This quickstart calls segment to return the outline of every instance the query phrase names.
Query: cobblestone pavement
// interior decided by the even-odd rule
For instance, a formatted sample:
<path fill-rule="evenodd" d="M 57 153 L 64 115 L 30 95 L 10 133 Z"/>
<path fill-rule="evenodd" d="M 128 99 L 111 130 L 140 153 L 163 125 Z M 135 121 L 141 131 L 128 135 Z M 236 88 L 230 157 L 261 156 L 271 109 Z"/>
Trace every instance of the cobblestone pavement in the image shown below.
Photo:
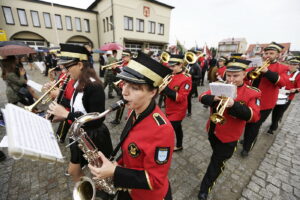
<path fill-rule="evenodd" d="M 242 159 L 239 155 L 242 147 L 239 145 L 234 155 L 226 164 L 226 169 L 218 179 L 214 188 L 209 196 L 209 200 L 260 199 L 295 199 L 300 198 L 300 173 L 299 136 L 297 136 L 296 131 L 299 127 L 299 109 L 300 103 L 299 98 L 297 98 L 282 127 L 275 136 L 265 134 L 261 133 L 254 149 L 248 158 Z M 0 200 L 36 199 L 40 199 L 44 200 L 71 199 L 74 184 L 72 183 L 71 178 L 64 175 L 68 164 L 51 164 L 43 162 L 24 160 L 15 160 L 9 158 L 5 161 L 0 163 Z M 196 200 L 200 183 L 208 165 L 212 151 L 207 138 L 207 134 L 204 128 L 209 115 L 209 110 L 203 107 L 196 98 L 192 98 L 193 106 L 192 116 L 187 118 L 183 121 L 184 139 L 184 150 L 181 152 L 174 153 L 169 177 L 171 182 L 174 200 Z M 106 117 L 106 123 L 110 130 L 114 146 L 118 141 L 119 136 L 124 125 L 124 119 L 119 126 L 112 126 L 109 122 L 114 118 L 114 114 Z M 35 82 L 45 83 L 48 79 L 41 75 L 38 70 L 27 72 Z M 6 102 L 5 89 L 5 84 L 0 79 L 0 107 L 3 107 Z M 62 152 L 68 159 L 69 155 L 69 151 L 64 145 L 60 144 Z M 5 134 L 5 128 L 0 127 L 0 140 Z M 270 121 L 267 121 L 263 126 L 261 132 L 265 132 Z M 106 107 L 118 99 L 117 98 L 111 100 L 107 100 Z M 199 92 L 206 90 L 207 86 L 199 87 Z M 3 150 L 7 155 L 7 149 Z M 276 141 L 272 144 L 276 136 Z"/>

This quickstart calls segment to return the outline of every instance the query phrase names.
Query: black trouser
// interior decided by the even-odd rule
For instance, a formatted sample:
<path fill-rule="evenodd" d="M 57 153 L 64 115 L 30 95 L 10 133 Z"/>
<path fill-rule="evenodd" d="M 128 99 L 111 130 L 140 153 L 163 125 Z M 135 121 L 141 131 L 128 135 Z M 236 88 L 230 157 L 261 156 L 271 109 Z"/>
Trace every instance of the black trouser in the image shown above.
<path fill-rule="evenodd" d="M 52 65 L 46 65 L 46 68 L 44 74 L 46 76 L 48 76 L 48 72 L 50 68 L 51 70 Z"/>
<path fill-rule="evenodd" d="M 182 120 L 178 121 L 170 121 L 172 125 L 176 135 L 176 147 L 182 147 L 183 137 L 183 133 L 182 126 L 181 124 Z"/>
<path fill-rule="evenodd" d="M 283 116 L 284 112 L 286 111 L 289 106 L 291 102 L 291 100 L 289 100 L 286 104 L 282 105 L 276 105 L 272 111 L 272 123 L 270 127 L 270 130 L 274 131 L 277 130 L 279 121 L 280 121 Z"/>
<path fill-rule="evenodd" d="M 161 94 L 159 96 L 158 105 L 161 109 L 162 108 L 162 104 L 163 104 L 165 99 L 165 95 Z"/>
<path fill-rule="evenodd" d="M 259 131 L 260 128 L 264 121 L 266 120 L 270 113 L 271 113 L 272 109 L 267 109 L 269 110 L 261 110 L 260 113 L 260 117 L 259 121 L 258 121 L 254 123 L 247 123 L 245 128 L 244 135 L 243 150 L 247 151 L 248 152 L 252 149 L 255 144 Z"/>
<path fill-rule="evenodd" d="M 203 68 L 201 72 L 202 76 L 201 81 L 201 85 L 205 85 L 204 84 L 205 75 L 207 70 L 206 68 Z"/>
<path fill-rule="evenodd" d="M 187 110 L 188 108 L 188 113 L 191 113 L 192 103 L 191 101 L 192 97 L 192 90 L 189 94 L 187 100 L 188 98 L 188 105 Z"/>
<path fill-rule="evenodd" d="M 225 168 L 225 162 L 230 158 L 231 158 L 236 148 L 237 142 L 237 141 L 227 143 L 223 143 L 215 136 L 216 135 L 212 133 L 210 134 L 209 135 L 209 141 L 211 145 L 213 152 L 207 170 L 201 183 L 200 189 L 200 193 L 204 193 L 208 194 L 210 192 L 218 177 Z"/>

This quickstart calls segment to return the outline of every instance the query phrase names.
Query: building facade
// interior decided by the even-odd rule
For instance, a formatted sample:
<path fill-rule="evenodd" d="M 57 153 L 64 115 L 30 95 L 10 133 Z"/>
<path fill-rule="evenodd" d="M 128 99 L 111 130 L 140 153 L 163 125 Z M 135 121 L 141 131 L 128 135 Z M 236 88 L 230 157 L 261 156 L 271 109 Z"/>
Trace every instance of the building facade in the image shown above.
<path fill-rule="evenodd" d="M 217 55 L 220 56 L 230 57 L 231 53 L 243 53 L 243 55 L 246 51 L 247 46 L 247 42 L 245 38 L 229 38 L 223 40 L 218 43 L 218 50 Z"/>
<path fill-rule="evenodd" d="M 173 7 L 154 0 L 97 0 L 87 9 L 82 9 L 45 2 L 37 0 L 1 0 L 1 4 L 0 21 L 0 28 L 6 32 L 7 40 L 20 40 L 34 48 L 57 46 L 61 43 L 75 43 L 90 44 L 93 48 L 97 48 L 107 43 L 114 42 L 124 45 L 128 49 L 133 51 L 142 50 L 151 50 L 157 52 L 165 49 L 169 41 L 170 17 Z"/>
<path fill-rule="evenodd" d="M 256 43 L 258 44 L 250 44 L 246 52 L 247 57 L 251 58 L 256 57 L 261 57 L 261 56 L 263 53 L 264 48 L 265 48 L 270 44 L 266 43 L 264 44 L 260 44 Z M 289 55 L 291 43 L 278 43 L 283 46 L 284 46 L 284 49 L 282 51 L 280 56 L 281 60 L 283 60 Z"/>

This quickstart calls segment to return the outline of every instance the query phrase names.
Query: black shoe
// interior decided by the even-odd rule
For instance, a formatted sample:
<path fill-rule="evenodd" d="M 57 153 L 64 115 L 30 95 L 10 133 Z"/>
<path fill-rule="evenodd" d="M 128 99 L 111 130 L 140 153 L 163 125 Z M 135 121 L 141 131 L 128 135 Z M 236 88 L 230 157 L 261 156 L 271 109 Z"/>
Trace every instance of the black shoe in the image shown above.
<path fill-rule="evenodd" d="M 116 125 L 120 124 L 120 121 L 118 120 L 114 120 L 109 123 Z"/>
<path fill-rule="evenodd" d="M 175 152 L 180 151 L 184 150 L 183 149 L 183 147 L 175 147 L 173 151 Z"/>
<path fill-rule="evenodd" d="M 203 105 L 203 107 L 207 109 L 209 106 L 207 105 Z"/>
<path fill-rule="evenodd" d="M 190 117 L 192 114 L 191 113 L 187 113 L 187 117 Z"/>
<path fill-rule="evenodd" d="M 59 142 L 63 144 L 65 141 L 64 139 L 59 139 Z"/>
<path fill-rule="evenodd" d="M 270 129 L 266 132 L 269 134 L 273 135 L 274 134 L 273 130 Z"/>
<path fill-rule="evenodd" d="M 115 97 L 113 95 L 109 95 L 108 97 L 109 99 L 113 99 Z"/>
<path fill-rule="evenodd" d="M 5 160 L 6 158 L 5 154 L 1 151 L 0 152 L 0 162 Z"/>
<path fill-rule="evenodd" d="M 199 193 L 198 196 L 198 200 L 206 200 L 208 196 L 208 194 L 206 193 Z"/>
<path fill-rule="evenodd" d="M 249 154 L 248 151 L 244 150 L 242 150 L 241 153 L 240 153 L 242 158 L 244 158 L 248 157 Z"/>
<path fill-rule="evenodd" d="M 239 141 L 240 144 L 244 144 L 244 139 L 243 139 Z"/>

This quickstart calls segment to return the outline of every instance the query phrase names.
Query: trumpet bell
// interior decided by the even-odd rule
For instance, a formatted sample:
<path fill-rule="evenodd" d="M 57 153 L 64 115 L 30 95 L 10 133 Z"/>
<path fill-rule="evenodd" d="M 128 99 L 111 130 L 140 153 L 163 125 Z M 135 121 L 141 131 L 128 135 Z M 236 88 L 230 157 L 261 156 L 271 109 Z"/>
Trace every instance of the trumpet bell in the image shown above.
<path fill-rule="evenodd" d="M 260 75 L 261 74 L 255 71 L 252 71 L 252 73 L 251 71 L 249 75 L 251 79 L 255 79 L 259 77 Z"/>
<path fill-rule="evenodd" d="M 221 124 L 224 124 L 226 121 L 225 117 L 217 113 L 215 113 L 211 115 L 210 118 L 210 120 L 215 124 L 219 124 L 217 123 Z"/>
<path fill-rule="evenodd" d="M 160 57 L 161 62 L 166 63 L 168 62 L 170 58 L 170 54 L 166 52 L 163 52 Z"/>
<path fill-rule="evenodd" d="M 190 52 L 186 52 L 184 56 L 184 61 L 188 64 L 193 64 L 197 61 L 197 57 L 194 53 Z"/>
<path fill-rule="evenodd" d="M 73 199 L 76 200 L 91 200 L 95 199 L 96 189 L 95 190 L 95 185 L 91 179 L 87 177 L 83 176 L 85 177 L 81 177 L 79 182 L 76 183 L 73 192 Z"/>

